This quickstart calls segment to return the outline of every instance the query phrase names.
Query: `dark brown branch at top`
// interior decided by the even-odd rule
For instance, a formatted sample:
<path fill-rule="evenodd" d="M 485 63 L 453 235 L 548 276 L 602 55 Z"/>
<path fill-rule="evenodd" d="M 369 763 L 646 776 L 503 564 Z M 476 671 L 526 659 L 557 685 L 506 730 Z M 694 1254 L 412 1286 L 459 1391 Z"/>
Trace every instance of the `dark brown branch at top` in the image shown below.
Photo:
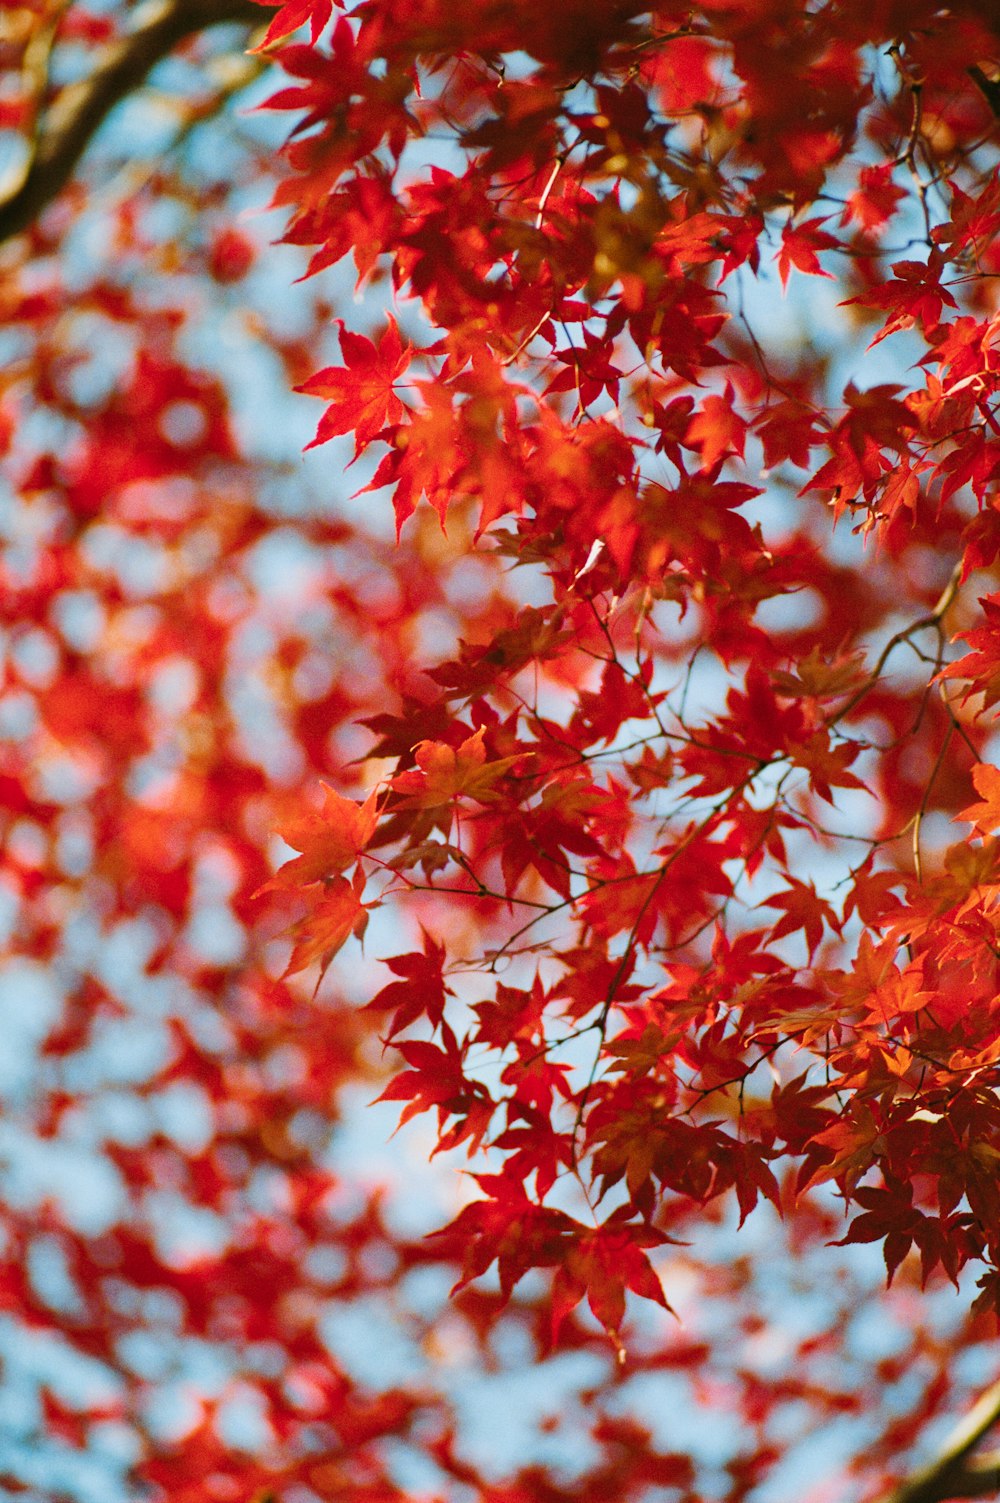
<path fill-rule="evenodd" d="M 966 1498 L 984 1498 L 1000 1492 L 1000 1450 L 972 1457 L 973 1448 L 1000 1422 L 1000 1380 L 985 1391 L 967 1416 L 955 1429 L 933 1461 L 882 1499 L 879 1503 L 946 1503 L 950 1500 Z"/>
<path fill-rule="evenodd" d="M 248 0 L 157 0 L 139 9 L 132 27 L 97 57 L 93 71 L 84 79 L 63 89 L 38 121 L 32 153 L 18 186 L 0 203 L 0 243 L 25 230 L 66 185 L 91 139 L 114 106 L 142 85 L 151 69 L 186 38 L 215 25 L 236 22 L 252 26 L 262 24 L 268 18 L 268 10 Z"/>
<path fill-rule="evenodd" d="M 1000 70 L 999 65 L 990 63 L 986 65 L 976 64 L 968 67 L 967 71 L 982 93 L 994 116 L 1000 120 Z"/>

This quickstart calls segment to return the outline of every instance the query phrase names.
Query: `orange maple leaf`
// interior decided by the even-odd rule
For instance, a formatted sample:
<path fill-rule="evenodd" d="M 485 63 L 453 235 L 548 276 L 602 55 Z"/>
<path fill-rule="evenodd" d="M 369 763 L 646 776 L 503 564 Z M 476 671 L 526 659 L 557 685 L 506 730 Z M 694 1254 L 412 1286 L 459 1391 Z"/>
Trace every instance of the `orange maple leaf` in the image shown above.
<path fill-rule="evenodd" d="M 282 979 L 306 969 L 317 960 L 321 962 L 321 977 L 337 952 L 353 932 L 359 939 L 367 923 L 368 914 L 360 898 L 365 879 L 360 869 L 352 882 L 341 876 L 333 880 L 308 914 L 286 932 L 296 940 Z"/>
<path fill-rule="evenodd" d="M 981 801 L 970 805 L 957 815 L 958 819 L 973 823 L 977 833 L 985 835 L 1000 827 L 1000 769 L 989 764 L 979 763 L 972 770 L 972 779 L 977 792 L 981 795 Z"/>
<path fill-rule="evenodd" d="M 823 1130 L 813 1135 L 811 1142 L 833 1153 L 832 1159 L 803 1175 L 802 1190 L 838 1177 L 851 1187 L 863 1176 L 876 1160 L 884 1145 L 881 1125 L 866 1102 L 858 1102 L 841 1118 Z"/>
<path fill-rule="evenodd" d="M 340 874 L 357 859 L 374 832 L 378 816 L 378 790 L 374 788 L 363 804 L 343 797 L 324 783 L 324 802 L 321 810 L 306 810 L 279 827 L 278 832 L 288 845 L 303 853 L 284 864 L 272 878 L 257 890 L 255 896 L 274 889 L 302 887 Z"/>
<path fill-rule="evenodd" d="M 485 727 L 481 727 L 456 749 L 440 741 L 421 741 L 414 750 L 417 768 L 400 774 L 390 782 L 393 790 L 404 795 L 404 806 L 419 808 L 431 808 L 440 806 L 459 796 L 471 797 L 480 802 L 490 802 L 496 797 L 492 786 L 517 758 L 509 757 L 487 762 L 484 744 Z"/>

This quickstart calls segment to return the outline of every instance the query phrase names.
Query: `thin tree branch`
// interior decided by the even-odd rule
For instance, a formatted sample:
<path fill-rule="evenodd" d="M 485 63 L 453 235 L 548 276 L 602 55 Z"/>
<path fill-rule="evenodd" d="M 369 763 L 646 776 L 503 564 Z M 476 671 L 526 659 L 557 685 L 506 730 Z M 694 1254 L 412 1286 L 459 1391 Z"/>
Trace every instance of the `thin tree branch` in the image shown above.
<path fill-rule="evenodd" d="M 130 29 L 96 58 L 95 68 L 87 77 L 62 89 L 37 123 L 33 149 L 17 183 L 0 202 L 0 243 L 25 230 L 65 186 L 91 139 L 116 104 L 140 87 L 153 67 L 187 37 L 221 23 L 261 24 L 269 12 L 250 0 L 152 0 L 138 9 Z"/>
<path fill-rule="evenodd" d="M 1000 1421 L 1000 1380 L 985 1391 L 966 1417 L 953 1431 L 934 1460 L 882 1499 L 880 1503 L 945 1503 L 952 1499 L 985 1497 L 1000 1490 L 1000 1452 L 994 1451 L 971 1459 L 970 1452 Z"/>

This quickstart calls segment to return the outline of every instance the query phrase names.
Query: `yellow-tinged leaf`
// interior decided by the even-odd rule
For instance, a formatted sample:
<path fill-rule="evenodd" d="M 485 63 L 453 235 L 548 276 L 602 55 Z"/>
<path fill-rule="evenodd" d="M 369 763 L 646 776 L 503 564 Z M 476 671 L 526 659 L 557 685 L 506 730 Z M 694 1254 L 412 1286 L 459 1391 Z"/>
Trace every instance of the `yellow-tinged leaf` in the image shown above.
<path fill-rule="evenodd" d="M 421 741 L 413 751 L 418 768 L 401 773 L 392 780 L 391 788 L 404 796 L 405 806 L 422 808 L 438 807 L 460 796 L 473 798 L 481 802 L 489 802 L 494 798 L 493 785 L 517 758 L 509 757 L 487 762 L 484 744 L 485 728 L 481 727 L 456 749 L 440 741 Z"/>
<path fill-rule="evenodd" d="M 851 1187 L 864 1175 L 884 1149 L 884 1140 L 881 1129 L 869 1107 L 863 1102 L 858 1102 L 851 1113 L 814 1136 L 812 1142 L 830 1150 L 834 1154 L 832 1161 L 815 1169 L 803 1185 L 803 1189 L 835 1179 L 844 1179 Z"/>
<path fill-rule="evenodd" d="M 304 886 L 339 875 L 357 860 L 374 832 L 378 816 L 378 790 L 374 788 L 363 804 L 343 797 L 324 783 L 324 802 L 321 810 L 306 810 L 279 827 L 278 832 L 287 843 L 302 854 L 285 863 L 273 877 L 259 889 L 258 894 L 274 889 Z"/>
<path fill-rule="evenodd" d="M 360 933 L 367 921 L 367 912 L 360 900 L 360 891 L 363 886 L 363 875 L 358 873 L 353 884 L 343 877 L 334 879 L 310 912 L 288 932 L 295 938 L 294 948 L 282 978 L 296 974 L 320 960 L 324 971 L 336 953 L 352 933 Z"/>
<path fill-rule="evenodd" d="M 972 770 L 972 779 L 977 792 L 981 795 L 981 801 L 964 808 L 956 818 L 972 822 L 979 833 L 985 834 L 1000 827 L 1000 769 L 989 764 L 979 763 Z"/>

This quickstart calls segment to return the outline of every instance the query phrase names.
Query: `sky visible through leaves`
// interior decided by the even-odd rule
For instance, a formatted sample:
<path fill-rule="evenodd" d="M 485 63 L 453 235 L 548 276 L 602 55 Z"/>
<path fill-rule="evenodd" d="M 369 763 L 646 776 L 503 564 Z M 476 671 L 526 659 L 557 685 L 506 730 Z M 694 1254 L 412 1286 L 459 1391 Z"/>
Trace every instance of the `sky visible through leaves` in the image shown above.
<path fill-rule="evenodd" d="M 178 1271 L 178 1289 L 119 1287 L 123 1359 L 145 1384 L 144 1429 L 167 1448 L 185 1446 L 217 1399 L 213 1425 L 231 1447 L 266 1456 L 275 1440 L 259 1389 L 238 1373 L 239 1343 L 186 1329 L 184 1271 L 222 1252 L 232 1231 L 225 1210 L 192 1203 L 170 1155 L 196 1163 L 213 1138 L 215 1102 L 183 1072 L 179 1038 L 212 1060 L 226 1052 L 230 1014 L 201 1006 L 204 976 L 233 977 L 256 944 L 271 977 L 336 994 L 348 1011 L 434 957 L 416 917 L 436 910 L 372 904 L 352 870 L 390 779 L 396 809 L 435 836 L 435 810 L 465 795 L 486 807 L 518 758 L 485 751 L 487 723 L 441 740 L 432 726 L 395 777 L 391 757 L 358 768 L 373 739 L 344 713 L 345 682 L 370 716 L 382 709 L 377 646 L 426 663 L 447 657 L 467 618 L 488 617 L 498 566 L 469 548 L 474 523 L 460 507 L 446 519 L 366 490 L 384 456 L 362 448 L 416 389 L 412 370 L 347 428 L 337 406 L 373 335 L 385 363 L 432 338 L 415 299 L 396 299 L 384 275 L 357 287 L 349 258 L 302 281 L 310 251 L 276 243 L 286 219 L 263 172 L 287 132 L 284 116 L 259 110 L 276 81 L 262 75 L 189 131 L 175 101 L 198 88 L 205 59 L 172 58 L 111 115 L 86 160 L 87 203 L 74 202 L 58 252 L 62 282 L 80 299 L 57 327 L 63 413 L 30 412 L 17 441 L 66 458 L 86 530 L 86 564 L 108 587 L 56 591 L 55 625 L 75 654 L 110 665 L 106 702 L 68 681 L 52 720 L 94 748 L 90 759 L 52 753 L 40 774 L 67 892 L 53 949 L 36 960 L 17 952 L 23 910 L 10 886 L 0 886 L 0 931 L 12 952 L 0 965 L 0 1187 L 5 1202 L 52 1221 L 28 1251 L 27 1283 L 73 1330 L 80 1294 L 59 1230 L 63 1221 L 96 1247 L 121 1216 L 126 1180 L 155 1164 L 143 1203 L 158 1254 Z M 455 1412 L 461 1455 L 489 1479 L 538 1462 L 568 1487 L 598 1456 L 592 1395 L 600 1389 L 605 1440 L 641 1421 L 664 1453 L 688 1452 L 710 1497 L 739 1485 L 739 1455 L 757 1450 L 753 1503 L 783 1503 L 813 1488 L 918 1410 L 976 1280 L 969 1269 L 923 1296 L 906 1280 L 887 1294 L 880 1242 L 829 1249 L 780 1219 L 765 1202 L 741 1228 L 733 1198 L 649 1253 L 673 1311 L 630 1298 L 627 1352 L 612 1322 L 574 1314 L 570 1347 L 540 1358 L 527 1321 L 499 1325 L 476 1346 L 470 1321 L 449 1307 L 449 1271 L 429 1253 L 395 1253 L 479 1201 L 464 1150 L 437 1147 L 430 1116 L 412 1115 L 405 1081 L 393 1098 L 375 1028 L 357 1042 L 357 1079 L 331 1082 L 343 1115 L 331 1134 L 294 1030 L 316 1025 L 305 1003 L 287 1024 L 272 1019 L 259 1099 L 302 1096 L 285 1121 L 257 1123 L 268 1150 L 244 1189 L 251 1213 L 281 1223 L 291 1192 L 280 1166 L 304 1146 L 337 1179 L 344 1226 L 372 1203 L 391 1234 L 355 1250 L 365 1275 L 328 1301 L 316 1325 L 329 1352 L 359 1385 L 380 1393 L 433 1382 Z M 0 1441 L 40 1500 L 50 1491 L 89 1503 L 130 1503 L 136 1433 L 115 1407 L 122 1374 L 52 1333 L 0 1313 Z M 789 241 L 775 215 L 759 276 L 739 266 L 725 285 L 730 314 L 774 355 L 809 350 L 833 406 L 846 386 L 914 388 L 923 342 L 904 329 L 863 350 L 873 331 L 844 300 L 821 229 Z M 177 385 L 127 520 L 105 515 L 78 446 L 92 441 L 114 474 L 116 436 L 73 421 L 133 381 L 132 328 L 110 308 L 135 293 L 175 357 L 229 394 L 235 442 L 213 428 L 213 393 L 149 362 L 139 386 Z M 275 874 L 261 885 L 261 929 L 251 937 L 224 804 L 191 837 L 193 882 L 179 970 L 161 961 L 174 870 L 164 853 L 199 825 L 196 802 L 163 803 L 211 734 L 198 653 L 219 662 L 217 694 L 238 746 L 246 812 Z M 820 849 L 804 827 L 786 834 L 792 881 L 723 862 L 747 907 L 732 927 L 770 924 L 772 953 L 792 969 L 808 967 L 830 937 L 844 873 L 842 850 Z M 113 886 L 127 883 L 81 810 L 99 794 L 113 760 L 130 760 L 128 794 L 147 814 L 126 835 L 161 886 L 114 911 Z M 57 659 L 46 631 L 10 622 L 6 645 L 26 687 L 0 702 L 0 744 L 26 746 L 39 727 L 36 694 L 56 699 Z M 143 521 L 151 493 L 186 519 L 194 487 L 156 455 L 206 441 L 218 456 L 212 514 L 166 537 Z M 728 427 L 734 392 L 720 379 L 686 435 L 708 468 L 743 443 L 748 474 L 767 471 L 760 437 Z M 28 505 L 12 485 L 0 502 L 7 565 L 28 580 L 53 541 L 44 501 Z M 452 1440 L 439 1440 L 436 1459 L 402 1425 L 383 1447 L 392 1481 L 407 1493 L 435 1492 Z M 708 652 L 694 657 L 682 695 L 687 726 L 724 715 L 733 676 Z M 406 640 L 372 642 L 403 586 L 392 570 L 398 520 L 403 555 L 445 583 L 414 598 Z M 192 644 L 173 582 L 179 556 L 228 632 L 225 650 Z M 848 841 L 872 828 L 867 752 L 837 786 L 837 827 Z M 827 552 L 846 572 L 871 570 L 881 543 L 845 508 Z M 536 685 L 535 714 L 564 722 L 576 693 L 597 724 L 603 688 L 553 676 Z M 823 602 L 807 587 L 763 602 L 756 623 L 788 635 L 809 626 Z M 796 500 L 781 477 L 742 510 L 774 542 L 796 526 Z M 502 575 L 506 602 L 543 611 L 551 600 L 544 568 L 530 561 Z M 43 864 L 44 832 L 27 812 L 7 830 L 7 852 L 28 873 Z M 485 993 L 471 961 L 448 972 L 450 1018 L 474 1019 Z M 432 136 L 406 148 L 402 177 L 461 164 L 454 142 Z M 128 1003 L 85 1027 L 68 1007 L 83 976 Z M 157 735 L 135 756 L 127 700 L 138 663 Z M 955 1386 L 973 1391 L 993 1377 L 989 1347 L 974 1345 L 953 1358 Z M 921 834 L 928 864 L 970 824 L 930 809 Z M 316 1281 L 350 1285 L 350 1256 L 324 1243 L 309 1252 Z M 584 1030 L 564 1042 L 559 1065 L 578 1080 L 590 1070 L 595 1038 Z M 471 1085 L 496 1086 L 499 1060 L 486 1048 L 465 1062 Z M 571 588 L 608 566 L 606 555 L 586 549 L 564 569 Z M 666 655 L 650 669 L 646 695 L 678 691 L 677 665 Z M 282 1365 L 278 1339 L 262 1337 L 251 1354 L 263 1383 Z M 913 619 L 912 600 L 880 618 L 869 653 Z M 526 949 L 502 973 L 502 985 L 531 987 L 536 956 Z M 548 1203 L 571 1216 L 582 1206 L 577 1180 L 565 1174 Z M 81 1450 L 67 1413 L 107 1402 Z M 923 234 L 916 206 L 892 225 L 902 253 Z M 323 879 L 322 906 L 295 917 L 295 888 Z M 751 1101 L 770 1089 L 772 1066 L 764 1058 L 743 1083 Z M 931 1449 L 948 1425 L 929 1400 L 920 1442 Z M 480 936 L 452 915 L 454 954 L 471 953 Z M 23 334 L 0 331 L 0 359 L 24 360 Z M 426 1039 L 406 1036 L 398 1050 L 419 1076 Z M 519 1288 L 527 1311 L 548 1285 L 536 1269 Z M 773 769 L 747 798 L 764 807 L 784 773 Z M 65 1006 L 79 1042 L 50 1048 Z M 269 525 L 246 520 L 250 473 Z M 680 632 L 681 609 L 663 598 L 659 627 Z M 866 929 L 857 910 L 836 932 L 846 946 Z M 322 1381 L 306 1363 L 297 1377 L 308 1405 Z M 782 1392 L 781 1408 L 754 1428 L 767 1390 Z M 498 1174 L 505 1154 L 487 1147 L 473 1167 Z M 997 793 L 976 771 L 985 827 Z M 223 36 L 207 47 L 223 79 L 229 48 Z M 897 1361 L 918 1326 L 924 1346 L 918 1361 Z M 815 1188 L 816 1205 L 842 1214 L 830 1184 Z M 598 420 L 615 409 L 610 386 L 590 404 Z M 877 1372 L 878 1412 L 856 1405 Z M 661 964 L 647 953 L 634 974 L 645 985 Z M 227 526 L 238 566 L 217 565 Z M 564 388 L 573 393 L 574 349 L 564 347 Z M 996 762 L 997 739 L 984 732 L 977 755 Z M 652 456 L 648 474 L 667 485 L 668 461 Z M 629 1201 L 622 1183 L 610 1189 L 604 1212 Z M 574 332 L 584 346 L 598 325 L 581 317 Z M 604 1325 L 617 1345 L 586 1343 Z"/>
<path fill-rule="evenodd" d="M 352 327 L 372 325 L 388 305 L 385 283 L 356 293 L 349 261 L 301 285 L 302 254 L 274 243 L 281 217 L 267 210 L 268 184 L 237 202 L 237 223 L 261 250 L 257 266 L 240 288 L 240 302 L 201 300 L 200 317 L 184 337 L 192 363 L 217 369 L 231 394 L 242 441 L 288 471 L 274 487 L 274 507 L 288 513 L 289 528 L 268 537 L 249 562 L 258 604 L 248 623 L 232 698 L 268 774 L 281 779 L 293 754 L 269 705 L 264 677 L 275 621 L 311 633 L 318 617 L 309 603 L 321 587 L 323 557 L 295 527 L 304 509 L 336 506 L 378 520 L 368 504 L 351 496 L 369 480 L 373 463 L 353 467 L 350 435 L 308 451 L 316 421 L 315 403 L 292 393 L 273 353 L 247 330 L 246 304 L 266 307 L 290 338 L 310 324 L 311 300 L 318 294 L 335 310 L 350 308 Z M 557 1355 L 540 1367 L 514 1348 L 497 1374 L 474 1374 L 460 1346 L 422 1343 L 406 1310 L 437 1315 L 446 1303 L 447 1278 L 430 1269 L 407 1276 L 392 1303 L 378 1297 L 332 1307 L 324 1331 L 333 1352 L 362 1380 L 377 1386 L 416 1381 L 431 1362 L 458 1409 L 470 1453 L 488 1475 L 536 1460 L 569 1479 L 587 1459 L 584 1418 L 575 1395 L 601 1378 L 602 1364 L 589 1355 Z M 117 1190 L 96 1144 L 103 1127 L 143 1135 L 144 1114 L 129 1092 L 146 1075 L 164 1043 L 156 1018 L 165 1005 L 144 970 L 152 937 L 141 921 L 120 926 L 102 961 L 109 984 L 130 996 L 138 1014 L 87 1061 L 95 1100 L 81 1120 L 77 1153 L 51 1152 L 18 1132 L 15 1107 L 38 1087 L 34 1049 L 58 1006 L 57 981 L 42 968 L 9 963 L 0 975 L 0 1013 L 5 1041 L 0 1087 L 9 1115 L 0 1130 L 7 1195 L 54 1194 L 78 1225 L 95 1232 L 115 1214 Z M 330 1166 L 345 1180 L 387 1186 L 389 1219 L 408 1235 L 422 1235 L 455 1211 L 469 1193 L 456 1176 L 460 1155 L 426 1162 L 434 1141 L 417 1121 L 395 1133 L 398 1111 L 361 1088 L 348 1093 L 345 1116 L 329 1151 Z M 784 291 L 773 265 L 758 277 L 739 272 L 729 296 L 752 328 L 766 328 L 770 345 L 798 345 L 804 328 L 828 364 L 831 393 L 853 378 L 861 388 L 906 379 L 906 335 L 859 356 L 857 342 L 845 336 L 836 283 L 793 277 Z M 749 1230 L 760 1255 L 750 1300 L 762 1317 L 753 1357 L 764 1374 L 780 1373 L 798 1338 L 825 1327 L 830 1312 L 807 1264 L 766 1256 L 780 1228 L 766 1210 L 739 1238 L 740 1256 Z M 67 1391 L 102 1387 L 99 1369 L 43 1340 L 25 1350 L 23 1334 L 10 1323 L 0 1334 L 8 1372 L 0 1413 L 10 1446 L 31 1417 L 39 1376 Z M 157 94 L 184 91 L 184 64 L 162 63 L 146 92 L 120 105 L 98 140 L 92 174 L 113 184 L 136 149 L 153 154 L 173 139 L 173 120 Z M 664 1447 L 676 1443 L 678 1430 L 698 1446 L 711 1478 L 726 1426 L 691 1407 L 684 1386 L 662 1374 L 638 1376 L 621 1389 L 620 1412 L 639 1412 Z M 183 1432 L 195 1414 L 186 1391 L 224 1385 L 227 1366 L 217 1353 L 188 1344 L 174 1367 L 149 1337 L 146 1361 L 163 1375 L 151 1420 L 164 1436 Z M 61 1463 L 58 1452 L 22 1459 L 39 1488 L 66 1487 L 87 1503 L 125 1502 L 118 1467 L 130 1459 L 127 1438 L 108 1423 L 105 1454 Z M 767 1503 L 791 1498 L 857 1445 L 856 1417 L 819 1434 L 805 1430 L 758 1500 Z M 218 171 L 219 153 L 238 153 L 242 134 L 278 145 L 284 130 L 256 108 L 272 86 L 261 82 L 241 96 L 237 130 L 228 118 L 207 124 L 182 148 L 189 167 Z M 339 985 L 359 998 L 381 978 L 370 958 L 400 947 L 396 912 L 373 913 L 362 956 L 336 962 Z M 666 1258 L 672 1302 L 690 1338 L 718 1337 L 696 1270 L 680 1254 Z M 84 284 L 108 254 L 100 191 L 70 243 L 65 273 Z M 180 1088 L 155 1098 L 159 1129 L 181 1144 L 196 1146 L 208 1131 L 198 1098 Z M 193 941 L 215 960 L 231 960 L 240 930 L 208 882 Z M 899 1345 L 891 1325 L 870 1319 L 862 1302 L 851 1333 L 850 1351 L 860 1366 L 891 1357 Z M 116 339 L 103 327 L 77 379 L 80 397 L 92 396 L 117 377 Z M 178 1203 L 166 1208 L 164 1230 L 188 1248 L 217 1246 L 225 1232 Z M 267 1430 L 253 1404 L 233 1402 L 223 1422 L 228 1439 L 251 1449 L 265 1442 Z M 696 1255 L 723 1265 L 737 1254 L 733 1220 L 705 1228 Z M 46 1292 L 72 1299 L 55 1244 L 33 1261 L 32 1276 Z M 401 1443 L 395 1460 L 399 1486 L 416 1491 L 434 1486 L 434 1471 Z M 877 1249 L 850 1249 L 859 1289 L 879 1289 L 885 1272 Z M 716 705 L 725 678 L 708 659 L 691 692 L 691 710 Z M 153 550 L 145 561 L 130 552 L 122 567 L 140 598 L 144 579 L 155 586 L 157 566 Z M 184 673 L 181 668 L 160 687 L 167 719 L 185 715 Z M 66 599 L 65 612 L 85 642 L 94 601 Z M 772 492 L 760 497 L 753 510 L 778 527 L 788 500 Z M 808 603 L 785 600 L 782 627 L 808 616 Z M 323 651 L 349 656 L 365 643 L 322 640 Z M 843 527 L 843 556 L 854 561 L 864 549 Z M 903 1383 L 897 1398 L 901 1415 L 915 1399 L 916 1385 Z M 665 1316 L 656 1312 L 645 1320 L 652 1341 Z M 275 838 L 275 864 L 295 852 Z M 969 1382 L 990 1376 L 976 1359 Z M 415 310 L 404 305 L 399 318 L 405 332 Z M 520 581 L 528 605 L 534 596 L 531 578 Z M 164 234 L 178 234 L 178 225 L 166 217 Z M 433 653 L 433 621 L 423 646 Z"/>

